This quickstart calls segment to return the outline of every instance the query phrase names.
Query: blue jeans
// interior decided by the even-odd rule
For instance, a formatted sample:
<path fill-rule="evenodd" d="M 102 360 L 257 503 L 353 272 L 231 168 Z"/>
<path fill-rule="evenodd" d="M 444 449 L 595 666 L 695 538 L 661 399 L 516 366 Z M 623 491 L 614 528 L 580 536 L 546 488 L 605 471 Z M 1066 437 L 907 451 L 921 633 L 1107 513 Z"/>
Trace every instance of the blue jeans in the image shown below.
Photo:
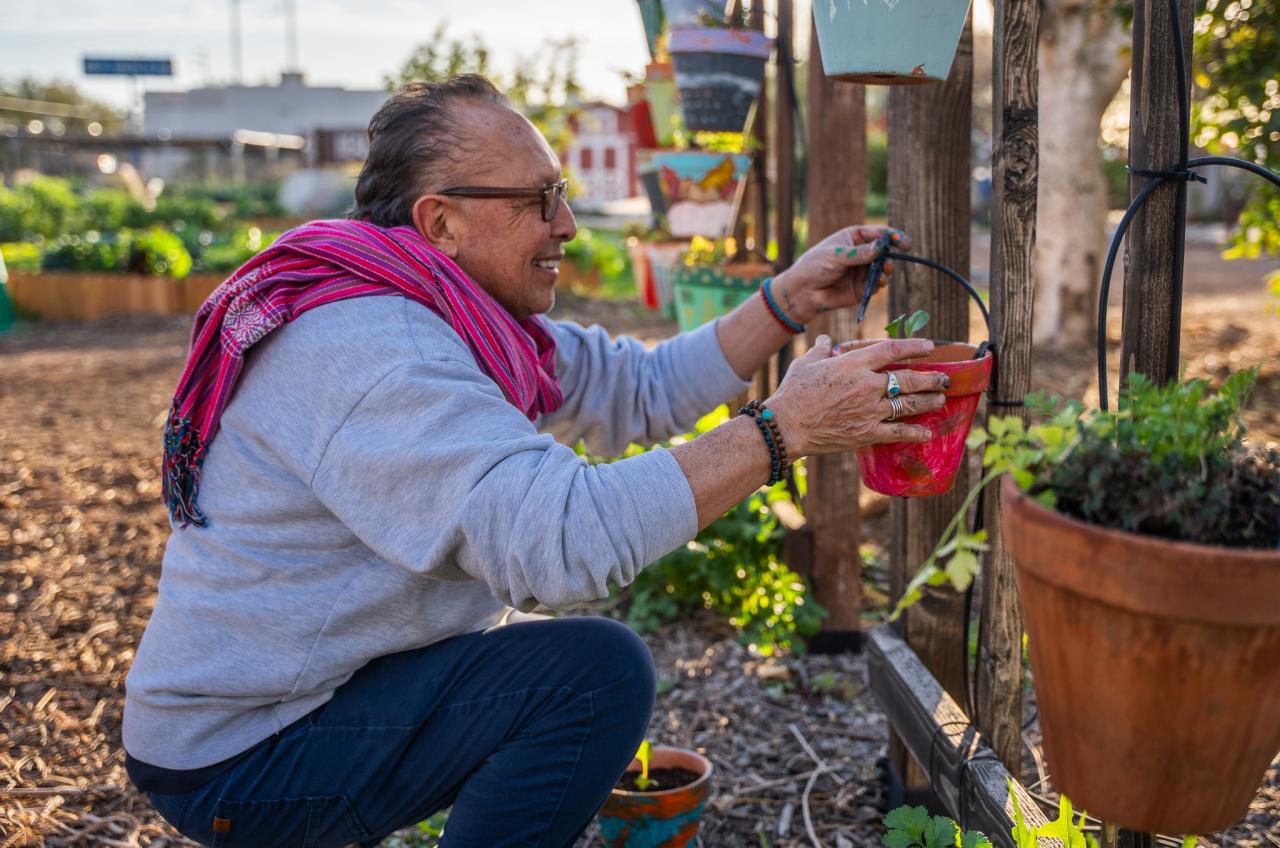
<path fill-rule="evenodd" d="M 603 618 L 568 618 L 515 624 L 453 638 L 427 647 L 374 659 L 337 690 L 330 702 L 263 742 L 208 783 L 187 794 L 149 796 L 159 813 L 190 839 L 217 846 L 313 846 L 374 845 L 391 833 L 452 805 L 441 846 L 570 846 L 577 840 L 631 760 L 646 731 L 655 698 L 654 668 L 645 644 L 625 626 Z"/>

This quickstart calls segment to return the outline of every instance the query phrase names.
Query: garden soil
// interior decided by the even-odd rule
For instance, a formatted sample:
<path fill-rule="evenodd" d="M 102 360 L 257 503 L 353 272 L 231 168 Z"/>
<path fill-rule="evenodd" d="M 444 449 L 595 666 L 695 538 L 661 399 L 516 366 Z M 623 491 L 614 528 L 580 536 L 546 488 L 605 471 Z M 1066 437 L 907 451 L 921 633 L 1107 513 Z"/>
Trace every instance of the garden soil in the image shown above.
<path fill-rule="evenodd" d="M 167 530 L 158 470 L 159 432 L 183 362 L 188 326 L 186 319 L 107 319 L 89 325 L 28 325 L 0 339 L 0 609 L 0 846 L 139 845 L 188 844 L 154 814 L 127 782 L 119 743 L 122 684 L 153 602 Z M 699 618 L 671 626 L 648 640 L 657 661 L 661 692 L 650 735 L 655 742 L 697 748 L 717 765 L 717 781 L 698 843 L 704 846 L 870 846 L 879 844 L 882 793 L 876 762 L 884 753 L 887 725 L 867 691 L 865 662 L 860 656 L 761 658 L 738 644 L 723 624 Z M 1190 374 L 1220 378 L 1227 370 L 1257 365 L 1263 370 L 1248 421 L 1259 441 L 1280 441 L 1280 320 L 1260 292 L 1188 297 L 1183 351 Z M 1205 845 L 1280 847 L 1280 775 L 1274 767 L 1246 822 Z M 675 328 L 626 304 L 574 301 L 563 308 L 564 315 L 655 340 Z M 1086 399 L 1095 396 L 1089 352 L 1047 353 L 1036 360 L 1036 385 Z M 886 530 L 875 501 L 866 501 L 868 538 L 883 543 Z M 621 609 L 605 605 L 586 611 L 620 616 Z M 1027 783 L 1036 781 L 1035 759 L 1028 755 Z M 603 844 L 591 829 L 582 845 Z"/>

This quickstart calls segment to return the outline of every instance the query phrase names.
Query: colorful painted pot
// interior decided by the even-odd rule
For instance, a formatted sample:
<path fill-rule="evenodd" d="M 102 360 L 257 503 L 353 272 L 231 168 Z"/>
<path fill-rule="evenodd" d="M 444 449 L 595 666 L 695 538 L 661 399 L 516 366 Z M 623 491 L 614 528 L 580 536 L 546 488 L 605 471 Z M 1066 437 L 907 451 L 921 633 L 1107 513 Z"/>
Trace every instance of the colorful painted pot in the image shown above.
<path fill-rule="evenodd" d="M 672 63 L 665 63 L 653 63 L 647 66 L 645 82 L 645 96 L 649 106 L 650 115 L 658 145 L 662 147 L 673 147 L 678 121 L 677 90 Z"/>
<path fill-rule="evenodd" d="M 813 11 L 824 71 L 827 77 L 865 84 L 894 85 L 940 82 L 946 79 L 969 11 L 970 0 L 864 0 L 858 3 L 847 0 L 814 0 Z"/>
<path fill-rule="evenodd" d="M 726 20 L 725 10 L 726 4 L 721 0 L 662 0 L 663 13 L 671 29 L 690 28 L 703 26 L 704 16 L 716 21 Z"/>
<path fill-rule="evenodd" d="M 650 56 L 656 55 L 657 43 L 661 35 L 664 22 L 664 13 L 660 0 L 637 0 Z"/>
<path fill-rule="evenodd" d="M 772 267 L 762 262 L 746 262 L 732 265 L 680 266 L 676 269 L 673 281 L 677 321 L 682 332 L 694 329 L 732 311 L 738 306 L 755 295 L 764 279 L 774 273 Z"/>
<path fill-rule="evenodd" d="M 749 155 L 716 153 L 705 151 L 657 151 L 651 160 L 659 179 L 659 186 L 665 202 L 669 231 L 678 238 L 689 238 L 697 234 L 711 239 L 724 237 L 732 228 L 751 160 Z"/>
<path fill-rule="evenodd" d="M 945 390 L 946 404 L 939 410 L 901 419 L 905 422 L 927 427 L 935 436 L 926 443 L 896 443 L 880 444 L 858 449 L 857 457 L 863 482 L 874 491 L 891 496 L 920 497 L 942 494 L 951 489 L 965 453 L 965 444 L 981 394 L 988 388 L 994 356 L 988 351 L 981 360 L 973 360 L 976 346 L 959 343 L 939 343 L 930 355 L 920 359 L 888 366 L 885 370 L 941 371 L 951 377 L 951 386 Z"/>
<path fill-rule="evenodd" d="M 672 319 L 676 319 L 676 302 L 674 292 L 674 280 L 677 269 L 683 266 L 683 259 L 690 246 L 688 241 L 653 242 L 647 245 L 649 265 L 654 279 L 659 307 L 665 316 Z"/>
<path fill-rule="evenodd" d="M 626 242 L 627 251 L 630 259 L 638 297 L 647 308 L 656 310 L 660 308 L 654 272 L 649 256 L 649 245 L 633 236 L 628 238 Z"/>
<path fill-rule="evenodd" d="M 701 776 L 693 783 L 670 790 L 651 792 L 637 792 L 614 789 L 598 814 L 602 837 L 611 848 L 682 848 L 692 842 L 698 831 L 704 805 L 710 793 L 714 767 L 706 757 L 689 750 L 670 747 L 655 747 L 650 758 L 650 769 L 682 768 Z M 640 761 L 634 759 L 627 772 L 640 772 Z"/>
<path fill-rule="evenodd" d="M 674 66 L 684 125 L 692 131 L 743 132 L 764 83 L 765 66 L 772 49 L 772 40 L 759 31 L 713 28 L 672 31 L 668 45 Z"/>

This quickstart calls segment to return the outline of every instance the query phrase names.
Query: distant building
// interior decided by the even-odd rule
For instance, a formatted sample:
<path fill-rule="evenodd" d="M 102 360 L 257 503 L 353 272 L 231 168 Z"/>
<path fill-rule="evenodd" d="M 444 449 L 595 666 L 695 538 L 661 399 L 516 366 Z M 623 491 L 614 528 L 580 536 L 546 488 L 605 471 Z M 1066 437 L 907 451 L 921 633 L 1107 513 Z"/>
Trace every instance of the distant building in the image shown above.
<path fill-rule="evenodd" d="M 635 164 L 637 141 L 626 110 L 604 103 L 583 103 L 572 122 L 573 134 L 563 164 L 583 190 L 581 195 L 574 199 L 577 204 L 587 207 L 638 195 Z"/>
<path fill-rule="evenodd" d="M 364 137 L 370 118 L 389 96 L 382 90 L 361 90 L 307 85 L 300 73 L 285 73 L 278 85 L 253 86 L 231 85 L 172 92 L 146 92 L 144 103 L 144 131 L 146 136 L 166 140 L 230 138 L 238 131 L 295 135 L 307 139 L 310 159 L 316 161 L 321 152 L 343 159 L 362 159 L 367 149 L 350 139 Z M 317 144 L 317 133 L 325 135 L 326 144 Z"/>

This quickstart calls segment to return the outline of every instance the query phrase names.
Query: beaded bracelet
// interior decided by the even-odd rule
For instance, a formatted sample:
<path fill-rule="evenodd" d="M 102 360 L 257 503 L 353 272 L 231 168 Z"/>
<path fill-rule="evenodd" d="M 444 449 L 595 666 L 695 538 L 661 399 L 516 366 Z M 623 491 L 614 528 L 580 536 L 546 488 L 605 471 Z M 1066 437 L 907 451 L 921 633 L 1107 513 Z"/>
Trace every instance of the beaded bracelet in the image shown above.
<path fill-rule="evenodd" d="M 786 316 L 777 304 L 772 295 L 770 288 L 773 278 L 769 277 L 764 280 L 760 287 L 760 293 L 770 314 L 785 330 L 794 335 L 802 334 L 806 327 L 795 322 Z"/>
<path fill-rule="evenodd" d="M 776 484 L 787 477 L 790 472 L 790 466 L 785 445 L 773 411 L 759 401 L 752 401 L 739 410 L 739 414 L 751 417 L 761 432 L 770 455 L 771 475 L 767 485 Z"/>

